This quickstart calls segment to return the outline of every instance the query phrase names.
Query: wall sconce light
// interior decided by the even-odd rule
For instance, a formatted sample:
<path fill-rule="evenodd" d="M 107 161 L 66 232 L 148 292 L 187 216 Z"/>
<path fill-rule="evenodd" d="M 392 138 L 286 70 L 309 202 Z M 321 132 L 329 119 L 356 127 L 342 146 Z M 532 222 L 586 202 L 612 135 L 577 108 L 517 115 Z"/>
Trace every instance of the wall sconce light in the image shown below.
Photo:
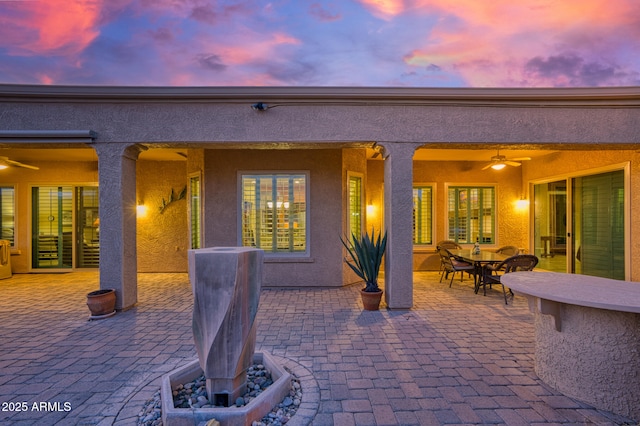
<path fill-rule="evenodd" d="M 367 217 L 374 217 L 376 214 L 376 206 L 372 204 L 367 204 L 366 207 L 366 211 Z"/>
<path fill-rule="evenodd" d="M 141 218 L 146 216 L 147 212 L 147 208 L 144 204 L 143 202 L 139 201 L 137 207 L 136 206 L 137 217 Z"/>
<path fill-rule="evenodd" d="M 524 198 L 519 199 L 521 200 L 516 201 L 516 209 L 520 211 L 527 211 L 529 207 L 529 200 L 528 200 Z"/>
<path fill-rule="evenodd" d="M 254 111 L 259 111 L 263 112 L 268 110 L 268 104 L 261 102 L 257 102 L 259 103 L 252 104 L 251 107 Z"/>

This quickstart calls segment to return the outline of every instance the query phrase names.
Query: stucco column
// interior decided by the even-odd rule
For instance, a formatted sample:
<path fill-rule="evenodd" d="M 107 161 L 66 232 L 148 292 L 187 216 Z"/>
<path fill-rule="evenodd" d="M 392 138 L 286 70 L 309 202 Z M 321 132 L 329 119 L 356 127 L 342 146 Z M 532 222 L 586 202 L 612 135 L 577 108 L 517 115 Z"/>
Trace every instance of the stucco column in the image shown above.
<path fill-rule="evenodd" d="M 111 288 L 115 289 L 117 294 L 116 309 L 121 310 L 130 308 L 137 303 L 137 263 L 136 240 L 136 161 L 141 149 L 137 145 L 113 143 L 95 144 L 98 156 L 100 237 L 100 289 L 106 289 Z"/>
<path fill-rule="evenodd" d="M 388 234 L 384 276 L 386 305 L 391 309 L 410 309 L 413 304 L 413 241 L 412 237 L 413 223 L 413 157 L 415 150 L 421 145 L 410 143 L 388 143 L 382 144 L 385 150 L 384 171 L 384 214 L 385 228 Z"/>

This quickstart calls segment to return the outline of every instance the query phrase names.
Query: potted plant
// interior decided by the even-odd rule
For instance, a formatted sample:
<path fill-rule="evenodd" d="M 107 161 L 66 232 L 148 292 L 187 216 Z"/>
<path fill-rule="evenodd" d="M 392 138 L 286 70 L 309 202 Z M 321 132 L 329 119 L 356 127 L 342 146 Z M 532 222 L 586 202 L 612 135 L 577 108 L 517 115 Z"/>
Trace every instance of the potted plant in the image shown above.
<path fill-rule="evenodd" d="M 91 313 L 90 319 L 100 319 L 109 317 L 115 314 L 116 294 L 114 289 L 102 289 L 100 290 L 93 291 L 87 294 L 87 305 Z"/>
<path fill-rule="evenodd" d="M 345 258 L 345 261 L 349 266 L 365 283 L 365 288 L 361 290 L 362 299 L 365 310 L 378 310 L 383 291 L 378 287 L 378 277 L 383 257 L 386 247 L 387 236 L 385 232 L 383 237 L 381 231 L 376 237 L 373 228 L 371 235 L 365 232 L 359 239 L 353 233 L 350 239 L 345 240 L 341 237 L 341 242 L 347 250 L 350 258 Z"/>

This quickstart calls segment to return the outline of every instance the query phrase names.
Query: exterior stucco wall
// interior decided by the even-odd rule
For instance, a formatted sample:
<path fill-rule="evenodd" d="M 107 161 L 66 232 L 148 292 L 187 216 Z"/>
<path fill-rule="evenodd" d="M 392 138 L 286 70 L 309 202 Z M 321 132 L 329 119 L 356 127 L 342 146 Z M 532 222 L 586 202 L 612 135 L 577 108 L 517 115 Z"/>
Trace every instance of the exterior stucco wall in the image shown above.
<path fill-rule="evenodd" d="M 257 173 L 262 172 L 309 171 L 309 198 L 307 207 L 309 256 L 301 258 L 290 256 L 265 254 L 264 286 L 343 286 L 340 237 L 343 217 L 341 206 L 343 202 L 342 153 L 341 149 L 283 150 L 236 150 L 208 149 L 204 151 L 205 169 L 204 247 L 237 246 L 239 242 L 238 220 L 239 216 L 239 172 Z"/>
<path fill-rule="evenodd" d="M 640 338 L 640 314 L 636 313 L 586 307 L 562 303 L 557 318 L 535 311 L 535 373 L 547 384 L 566 395 L 598 408 L 632 418 L 640 419 L 640 406 L 637 399 L 640 394 L 640 360 L 638 356 L 638 342 Z M 555 326 L 558 322 L 563 325 L 560 333 Z"/>
<path fill-rule="evenodd" d="M 204 169 L 204 149 L 186 149 L 187 157 L 187 170 L 188 174 L 200 172 Z"/>
<path fill-rule="evenodd" d="M 414 270 L 438 270 L 440 261 L 435 250 L 437 241 L 447 239 L 447 185 L 490 185 L 496 187 L 497 223 L 496 243 L 491 245 L 483 245 L 482 248 L 487 250 L 494 249 L 504 245 L 513 245 L 523 248 L 528 248 L 528 212 L 516 210 L 515 203 L 524 195 L 519 168 L 508 167 L 500 171 L 481 170 L 482 164 L 469 162 L 429 161 L 413 161 L 413 184 L 431 184 L 434 188 L 434 219 L 435 223 L 433 244 L 426 246 L 414 246 Z M 383 212 L 379 213 L 383 195 L 381 191 L 383 176 L 383 161 L 370 160 L 368 164 L 368 185 L 367 190 L 372 199 L 374 216 L 367 219 L 367 227 L 379 227 Z"/>
<path fill-rule="evenodd" d="M 189 247 L 189 229 L 187 217 L 187 211 L 188 201 L 187 197 L 173 202 L 167 205 L 161 214 L 160 209 L 164 198 L 168 203 L 172 189 L 176 197 L 187 185 L 186 172 L 186 163 L 182 161 L 138 161 L 136 165 L 137 179 L 137 193 L 138 203 L 143 202 L 146 208 L 146 214 L 142 217 L 138 217 L 136 225 L 137 233 L 138 272 L 187 272 L 187 251 Z"/>
<path fill-rule="evenodd" d="M 321 143 L 333 145 L 338 141 L 371 143 L 388 141 L 445 144 L 469 143 L 526 144 L 563 144 L 572 145 L 609 143 L 628 144 L 640 141 L 640 110 L 633 107 L 639 91 L 627 88 L 609 97 L 622 106 L 626 89 L 631 103 L 629 108 L 609 107 L 614 102 L 597 98 L 600 92 L 573 91 L 565 89 L 565 93 L 521 90 L 514 92 L 495 90 L 457 90 L 441 91 L 413 89 L 383 89 L 376 91 L 370 88 L 323 89 L 322 98 L 313 89 L 295 88 L 268 88 L 262 91 L 254 88 L 246 98 L 235 98 L 220 88 L 198 88 L 198 96 L 191 97 L 186 88 L 164 88 L 150 98 L 142 88 L 34 88 L 35 96 L 28 98 L 29 88 L 0 85 L 0 104 L 3 114 L 0 129 L 53 130 L 90 129 L 96 132 L 98 142 L 132 143 L 268 143 L 277 142 L 302 145 Z M 253 111 L 250 107 L 258 95 L 262 101 L 278 107 L 262 112 Z M 39 93 L 48 90 L 55 94 L 39 98 Z M 586 109 L 579 106 L 590 103 Z M 231 88 L 239 93 L 243 89 Z"/>

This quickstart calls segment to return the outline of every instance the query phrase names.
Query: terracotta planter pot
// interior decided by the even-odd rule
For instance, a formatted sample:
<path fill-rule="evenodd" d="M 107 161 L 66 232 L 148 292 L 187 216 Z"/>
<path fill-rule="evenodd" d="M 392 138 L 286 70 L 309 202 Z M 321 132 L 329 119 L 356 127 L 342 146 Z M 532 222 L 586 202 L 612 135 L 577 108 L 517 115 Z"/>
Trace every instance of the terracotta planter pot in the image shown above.
<path fill-rule="evenodd" d="M 116 294 L 114 289 L 103 289 L 91 292 L 87 296 L 87 305 L 92 314 L 90 319 L 99 319 L 108 317 L 114 315 L 115 313 Z"/>
<path fill-rule="evenodd" d="M 379 310 L 379 306 L 382 298 L 383 291 L 381 290 L 377 292 L 367 292 L 361 289 L 361 295 L 363 306 L 365 310 Z"/>

